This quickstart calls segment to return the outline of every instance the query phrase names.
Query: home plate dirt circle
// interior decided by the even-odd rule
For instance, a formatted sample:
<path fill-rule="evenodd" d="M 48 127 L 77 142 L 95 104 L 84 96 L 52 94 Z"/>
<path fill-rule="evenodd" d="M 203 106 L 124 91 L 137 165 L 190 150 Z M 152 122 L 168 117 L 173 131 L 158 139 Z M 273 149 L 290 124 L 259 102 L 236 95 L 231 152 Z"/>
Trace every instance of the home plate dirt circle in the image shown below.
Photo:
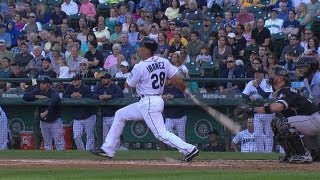
<path fill-rule="evenodd" d="M 16 167 L 39 168 L 50 168 L 54 167 L 59 168 L 87 168 L 91 169 L 102 168 L 130 168 L 171 169 L 209 169 L 244 170 L 251 170 L 272 171 L 274 170 L 279 171 L 283 170 L 288 171 L 288 170 L 297 171 L 320 171 L 320 163 L 304 164 L 294 164 L 280 163 L 274 160 L 209 160 L 211 161 L 196 160 L 190 163 L 184 163 L 170 158 L 166 158 L 163 160 L 132 160 L 128 161 L 118 160 L 67 160 L 29 159 L 5 160 L 0 160 L 0 167 Z"/>

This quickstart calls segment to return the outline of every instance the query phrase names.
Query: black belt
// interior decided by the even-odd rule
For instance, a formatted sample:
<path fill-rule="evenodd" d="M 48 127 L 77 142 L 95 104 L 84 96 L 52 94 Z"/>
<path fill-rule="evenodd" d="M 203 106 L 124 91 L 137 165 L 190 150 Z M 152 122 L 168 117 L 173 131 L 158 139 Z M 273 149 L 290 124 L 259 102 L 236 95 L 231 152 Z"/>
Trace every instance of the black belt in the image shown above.
<path fill-rule="evenodd" d="M 140 98 L 142 98 L 150 96 L 160 96 L 160 94 L 151 94 L 149 95 L 140 95 Z"/>

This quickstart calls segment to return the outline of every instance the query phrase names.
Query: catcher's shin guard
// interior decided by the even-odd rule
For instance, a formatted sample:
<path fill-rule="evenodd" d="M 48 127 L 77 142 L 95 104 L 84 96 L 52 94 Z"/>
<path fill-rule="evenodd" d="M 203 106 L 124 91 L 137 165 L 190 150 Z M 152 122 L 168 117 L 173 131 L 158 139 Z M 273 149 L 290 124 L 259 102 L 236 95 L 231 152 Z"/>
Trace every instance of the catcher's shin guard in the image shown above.
<path fill-rule="evenodd" d="M 276 115 L 276 117 L 272 120 L 271 124 L 272 130 L 273 130 L 275 139 L 285 151 L 286 155 L 290 156 L 297 155 L 304 155 L 306 151 L 302 139 L 299 134 L 299 132 L 296 128 L 292 127 L 286 118 L 280 115 Z"/>

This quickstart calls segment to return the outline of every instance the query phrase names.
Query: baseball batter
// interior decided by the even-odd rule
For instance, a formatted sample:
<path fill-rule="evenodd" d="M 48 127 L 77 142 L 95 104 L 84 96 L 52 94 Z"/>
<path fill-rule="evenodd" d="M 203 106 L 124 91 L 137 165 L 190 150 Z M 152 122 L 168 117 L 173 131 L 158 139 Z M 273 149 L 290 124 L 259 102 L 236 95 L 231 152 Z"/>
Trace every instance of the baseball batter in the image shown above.
<path fill-rule="evenodd" d="M 186 90 L 186 86 L 180 77 L 176 74 L 178 70 L 166 59 L 160 57 L 154 56 L 154 53 L 157 49 L 157 43 L 153 40 L 147 37 L 142 39 L 139 50 L 139 53 L 143 60 L 138 64 L 135 65 L 130 75 L 126 81 L 126 87 L 135 87 L 138 95 L 140 98 L 139 102 L 134 103 L 118 110 L 115 114 L 114 121 L 102 147 L 91 151 L 93 154 L 111 158 L 115 156 L 117 143 L 118 144 L 126 121 L 131 120 L 144 120 L 156 138 L 168 145 L 177 149 L 185 155 L 184 162 L 190 162 L 193 158 L 199 154 L 199 150 L 193 145 L 187 143 L 175 135 L 166 130 L 162 114 L 164 106 L 164 102 L 161 95 L 162 95 L 167 78 L 171 79 L 178 88 L 184 91 Z"/>
<path fill-rule="evenodd" d="M 255 141 L 257 145 L 257 151 L 260 152 L 272 152 L 273 146 L 273 133 L 270 124 L 274 116 L 274 114 L 267 114 L 255 113 L 254 116 L 254 127 Z M 272 91 L 273 93 L 272 87 L 264 78 L 264 73 L 268 73 L 261 68 L 258 68 L 253 70 L 255 80 L 250 81 L 246 86 L 243 92 L 244 97 L 248 98 L 252 101 L 256 101 L 258 99 L 267 99 L 272 97 Z"/>
<path fill-rule="evenodd" d="M 5 113 L 1 107 L 0 105 L 0 150 L 4 150 L 7 149 L 7 140 L 8 142 L 7 135 L 7 131 L 8 133 L 7 127 L 8 122 L 7 117 Z"/>
<path fill-rule="evenodd" d="M 231 146 L 234 150 L 234 151 L 238 152 L 238 147 L 236 146 L 240 143 L 241 148 L 241 152 L 257 152 L 257 144 L 255 141 L 255 134 L 253 126 L 253 118 L 249 117 L 247 121 L 247 129 L 238 133 L 232 140 L 232 142 Z"/>

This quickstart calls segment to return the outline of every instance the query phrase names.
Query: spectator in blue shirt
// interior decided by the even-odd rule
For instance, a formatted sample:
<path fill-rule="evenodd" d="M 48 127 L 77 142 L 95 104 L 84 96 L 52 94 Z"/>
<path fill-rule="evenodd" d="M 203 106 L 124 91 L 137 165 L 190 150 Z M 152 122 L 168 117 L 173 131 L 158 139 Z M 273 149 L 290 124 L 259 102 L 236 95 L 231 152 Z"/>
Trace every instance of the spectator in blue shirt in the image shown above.
<path fill-rule="evenodd" d="M 120 38 L 121 44 L 121 53 L 125 58 L 126 61 L 129 62 L 132 55 L 136 54 L 136 50 L 134 46 L 130 44 L 128 38 L 128 34 L 126 33 L 122 33 Z"/>
<path fill-rule="evenodd" d="M 153 13 L 156 8 L 160 9 L 161 8 L 160 1 L 158 0 L 141 0 L 139 5 L 142 7 L 147 9 L 147 12 Z"/>
<path fill-rule="evenodd" d="M 0 39 L 5 41 L 8 49 L 9 48 L 12 46 L 12 40 L 10 34 L 6 32 L 6 25 L 4 24 L 0 24 Z"/>

